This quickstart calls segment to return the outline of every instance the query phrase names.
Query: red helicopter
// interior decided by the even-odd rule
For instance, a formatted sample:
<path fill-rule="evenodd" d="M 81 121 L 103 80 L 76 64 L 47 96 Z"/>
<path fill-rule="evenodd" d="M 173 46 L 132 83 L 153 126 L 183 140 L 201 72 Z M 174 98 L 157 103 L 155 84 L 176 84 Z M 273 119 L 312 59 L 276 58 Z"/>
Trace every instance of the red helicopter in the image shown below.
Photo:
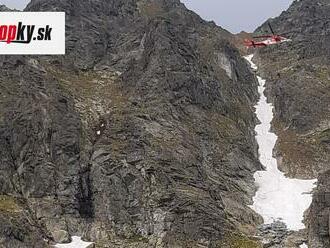
<path fill-rule="evenodd" d="M 270 45 L 279 44 L 277 43 L 288 42 L 292 40 L 279 35 L 275 34 L 269 22 L 268 25 L 272 34 L 273 35 L 263 35 L 254 37 L 252 38 L 258 39 L 262 38 L 266 38 L 266 40 L 261 41 L 257 41 L 246 39 L 244 41 L 244 45 L 248 48 L 254 47 L 252 48 L 261 47 L 265 47 Z"/>

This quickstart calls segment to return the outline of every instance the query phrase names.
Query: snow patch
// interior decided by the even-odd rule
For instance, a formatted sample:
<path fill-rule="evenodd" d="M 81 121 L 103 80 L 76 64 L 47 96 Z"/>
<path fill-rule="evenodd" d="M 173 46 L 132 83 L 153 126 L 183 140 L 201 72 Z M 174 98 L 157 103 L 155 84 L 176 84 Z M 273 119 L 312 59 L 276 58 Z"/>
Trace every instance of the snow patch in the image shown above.
<path fill-rule="evenodd" d="M 245 58 L 249 63 L 251 67 L 253 70 L 257 70 L 258 68 L 252 61 L 254 55 L 252 54 L 245 57 Z"/>
<path fill-rule="evenodd" d="M 258 91 L 260 95 L 259 103 L 255 106 L 257 116 L 261 123 L 255 127 L 256 134 L 256 139 L 259 146 L 259 157 L 260 161 L 265 167 L 266 171 L 257 171 L 254 176 L 258 189 L 253 199 L 253 205 L 250 207 L 262 216 L 265 224 L 270 224 L 277 220 L 284 222 L 290 230 L 296 231 L 305 228 L 303 221 L 303 216 L 304 212 L 310 205 L 312 201 L 312 196 L 311 192 L 317 180 L 303 180 L 286 178 L 284 174 L 278 169 L 276 160 L 273 156 L 273 150 L 278 137 L 275 134 L 270 132 L 271 126 L 271 122 L 273 118 L 273 107 L 271 103 L 267 103 L 267 99 L 264 94 L 265 86 L 265 80 L 257 76 L 259 83 Z M 252 68 L 256 70 L 257 66 L 252 62 L 253 54 L 245 57 L 250 64 Z"/>
<path fill-rule="evenodd" d="M 225 54 L 221 53 L 218 53 L 217 56 L 217 58 L 221 68 L 226 72 L 227 76 L 231 79 L 233 78 L 232 76 L 233 74 L 232 69 L 232 65 L 230 61 Z"/>
<path fill-rule="evenodd" d="M 298 247 L 301 248 L 308 248 L 308 245 L 307 247 L 306 243 L 303 244 Z"/>
<path fill-rule="evenodd" d="M 86 248 L 90 245 L 94 243 L 92 242 L 88 242 L 82 241 L 81 237 L 76 236 L 72 236 L 72 242 L 68 244 L 57 244 L 53 247 L 60 248 Z"/>

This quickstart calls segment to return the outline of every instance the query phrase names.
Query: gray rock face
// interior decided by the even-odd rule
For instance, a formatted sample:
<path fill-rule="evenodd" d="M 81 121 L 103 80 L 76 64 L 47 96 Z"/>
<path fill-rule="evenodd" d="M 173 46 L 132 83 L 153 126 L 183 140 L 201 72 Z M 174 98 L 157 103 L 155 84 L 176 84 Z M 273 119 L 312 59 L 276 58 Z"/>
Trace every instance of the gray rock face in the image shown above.
<path fill-rule="evenodd" d="M 11 9 L 10 9 L 4 5 L 0 5 L 0 11 L 11 11 Z"/>
<path fill-rule="evenodd" d="M 309 234 L 310 242 L 315 248 L 322 247 L 330 247 L 330 237 L 329 233 L 330 227 L 329 223 L 330 209 L 330 196 L 329 192 L 330 186 L 329 181 L 330 171 L 325 171 L 327 172 L 321 174 L 319 178 L 319 184 L 317 190 L 314 195 L 313 200 L 311 211 L 309 215 L 310 227 Z"/>
<path fill-rule="evenodd" d="M 277 221 L 270 224 L 265 224 L 261 225 L 258 229 L 259 233 L 263 240 L 263 247 L 272 248 L 278 248 L 285 247 L 284 241 L 288 236 L 290 233 L 287 228 L 287 226 L 283 223 L 279 221 Z"/>
<path fill-rule="evenodd" d="M 294 177 L 307 178 L 319 177 L 319 184 L 314 196 L 313 203 L 307 220 L 309 229 L 309 247 L 329 247 L 329 207 L 330 200 L 326 197 L 330 191 L 329 179 L 330 159 L 330 135 L 330 108 L 330 63 L 330 47 L 329 43 L 330 33 L 330 1 L 320 0 L 315 1 L 305 0 L 293 2 L 289 10 L 284 12 L 277 18 L 271 20 L 273 28 L 279 33 L 285 33 L 294 41 L 259 50 L 257 56 L 264 77 L 268 79 L 268 92 L 275 106 L 275 116 L 274 125 L 279 138 L 276 148 L 276 153 L 282 169 L 289 175 Z M 257 32 L 267 29 L 265 24 L 257 30 Z"/>
<path fill-rule="evenodd" d="M 25 248 L 34 247 L 38 248 L 49 247 L 46 241 L 43 241 L 47 239 L 47 233 L 41 230 L 37 223 L 36 219 L 34 219 L 29 209 L 25 208 L 25 203 L 21 200 L 14 199 L 13 197 L 1 195 L 0 198 L 0 235 L 1 237 L 0 242 L 0 246 L 2 247 Z"/>
<path fill-rule="evenodd" d="M 54 231 L 52 236 L 53 236 L 55 242 L 58 243 L 70 243 L 71 241 L 71 239 L 68 232 L 64 230 L 56 230 Z"/>
<path fill-rule="evenodd" d="M 23 206 L 28 209 L 39 230 L 47 239 L 54 241 L 57 230 L 63 230 L 71 235 L 78 234 L 102 247 L 195 247 L 199 245 L 214 247 L 229 233 L 235 231 L 249 233 L 261 219 L 247 207 L 255 190 L 253 173 L 260 168 L 254 136 L 255 117 L 252 109 L 257 97 L 257 83 L 247 64 L 226 39 L 230 36 L 228 32 L 202 20 L 176 0 L 131 1 L 79 0 L 33 0 L 27 7 L 26 11 L 58 10 L 67 12 L 67 55 L 47 57 L 15 57 L 5 56 L 0 58 L 1 69 L 0 84 L 1 89 L 0 114 L 0 194 L 9 195 L 15 199 L 24 199 Z"/>

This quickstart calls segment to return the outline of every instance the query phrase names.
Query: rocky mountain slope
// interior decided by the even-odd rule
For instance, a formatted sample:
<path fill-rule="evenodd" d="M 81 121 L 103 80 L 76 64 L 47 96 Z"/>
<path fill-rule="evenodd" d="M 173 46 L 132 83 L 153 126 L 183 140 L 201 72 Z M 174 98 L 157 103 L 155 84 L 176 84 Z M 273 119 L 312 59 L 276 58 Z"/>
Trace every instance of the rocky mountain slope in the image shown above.
<path fill-rule="evenodd" d="M 258 50 L 256 58 L 263 76 L 268 79 L 268 94 L 272 99 L 275 106 L 275 119 L 273 123 L 279 138 L 276 149 L 276 154 L 282 170 L 292 177 L 303 178 L 319 178 L 319 185 L 314 195 L 314 199 L 308 219 L 309 225 L 309 237 L 310 241 L 309 248 L 330 247 L 329 226 L 329 219 L 330 201 L 328 195 L 330 191 L 329 179 L 330 159 L 330 60 L 330 2 L 326 0 L 300 0 L 293 3 L 291 7 L 277 18 L 269 20 L 277 33 L 282 33 L 291 38 L 292 42 L 286 43 Z M 269 32 L 266 23 L 257 29 L 256 33 Z"/>
<path fill-rule="evenodd" d="M 247 244 L 257 248 L 256 242 L 232 233 L 251 234 L 260 219 L 248 206 L 255 191 L 253 173 L 260 168 L 254 136 L 255 117 L 252 108 L 257 98 L 256 79 L 245 61 L 228 41 L 229 33 L 213 24 L 204 21 L 176 0 L 32 0 L 25 11 L 65 11 L 67 15 L 67 54 L 63 56 L 1 56 L 0 93 L 0 220 L 0 241 L 2 247 L 47 247 L 47 243 L 68 241 L 68 235 L 79 235 L 101 247 L 240 247 Z"/>
<path fill-rule="evenodd" d="M 4 5 L 0 5 L 0 11 L 11 11 L 11 9 L 10 9 Z"/>

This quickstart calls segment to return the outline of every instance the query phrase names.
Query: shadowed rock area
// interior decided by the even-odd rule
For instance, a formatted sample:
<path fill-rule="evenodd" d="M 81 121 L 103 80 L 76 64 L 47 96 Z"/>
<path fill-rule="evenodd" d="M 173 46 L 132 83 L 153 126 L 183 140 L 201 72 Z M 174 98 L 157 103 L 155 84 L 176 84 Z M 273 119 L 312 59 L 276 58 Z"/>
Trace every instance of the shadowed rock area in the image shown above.
<path fill-rule="evenodd" d="M 276 33 L 284 34 L 294 41 L 258 50 L 256 58 L 262 75 L 268 80 L 268 87 L 267 92 L 275 106 L 275 118 L 273 122 L 276 133 L 279 137 L 276 147 L 276 154 L 281 169 L 291 177 L 300 178 L 318 178 L 319 182 L 310 211 L 306 220 L 309 228 L 309 247 L 317 248 L 322 247 L 329 247 L 330 238 L 329 233 L 329 219 L 330 201 L 328 196 L 330 191 L 329 179 L 330 159 L 330 108 L 330 59 L 330 47 L 329 43 L 330 33 L 330 2 L 325 0 L 303 0 L 295 1 L 289 9 L 276 18 L 270 21 Z M 266 24 L 257 29 L 256 33 L 264 32 L 269 29 Z"/>
<path fill-rule="evenodd" d="M 230 33 L 201 19 L 177 0 L 33 0 L 24 11 L 66 11 L 66 56 L 1 56 L 0 99 L 0 219 L 6 219 L 0 228 L 1 245 L 5 247 L 46 247 L 48 243 L 67 241 L 68 234 L 82 236 L 99 247 L 238 247 L 247 244 L 252 247 L 258 247 L 257 243 L 243 235 L 251 235 L 261 220 L 248 206 L 255 191 L 253 173 L 260 168 L 254 136 L 255 117 L 253 107 L 258 97 L 256 80 L 248 65 L 228 40 L 233 39 Z"/>

